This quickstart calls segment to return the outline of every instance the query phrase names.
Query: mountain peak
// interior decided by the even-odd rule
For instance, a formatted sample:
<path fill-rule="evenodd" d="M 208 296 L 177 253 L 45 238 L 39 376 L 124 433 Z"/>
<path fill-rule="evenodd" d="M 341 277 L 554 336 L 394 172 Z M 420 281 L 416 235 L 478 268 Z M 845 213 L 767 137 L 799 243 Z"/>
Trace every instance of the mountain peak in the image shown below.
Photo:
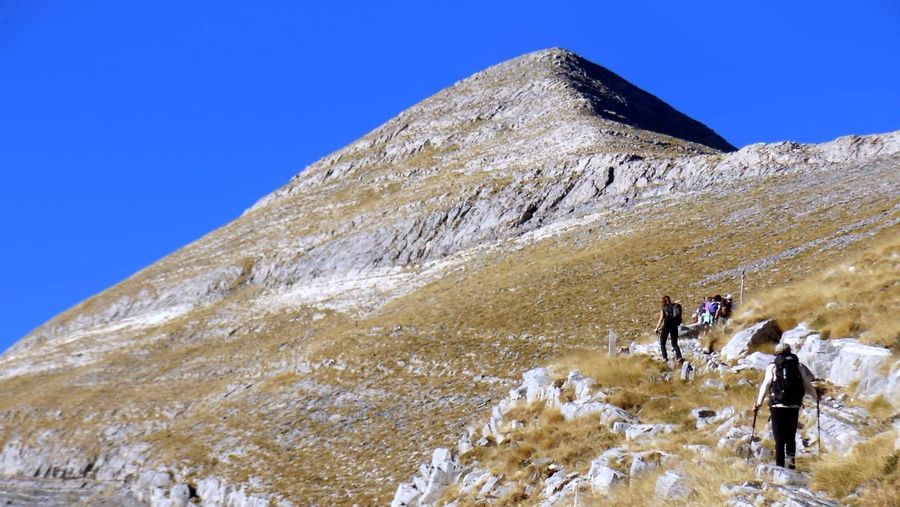
<path fill-rule="evenodd" d="M 737 150 L 734 146 L 703 124 L 678 111 L 657 97 L 640 88 L 608 69 L 564 48 L 555 47 L 529 53 L 501 64 L 523 71 L 533 71 L 536 67 L 555 73 L 557 77 L 565 81 L 589 103 L 591 112 L 605 120 L 624 124 L 642 130 L 653 132 L 727 152 Z"/>

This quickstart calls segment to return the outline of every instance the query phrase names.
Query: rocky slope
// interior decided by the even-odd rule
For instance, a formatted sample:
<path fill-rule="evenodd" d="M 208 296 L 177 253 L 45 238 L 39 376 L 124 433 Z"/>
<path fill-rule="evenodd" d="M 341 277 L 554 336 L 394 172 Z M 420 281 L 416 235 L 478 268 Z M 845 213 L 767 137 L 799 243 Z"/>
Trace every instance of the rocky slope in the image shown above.
<path fill-rule="evenodd" d="M 43 490 L 47 481 L 77 479 L 109 499 L 118 495 L 160 505 L 194 498 L 209 504 L 247 505 L 271 500 L 307 504 L 387 502 L 399 481 L 411 475 L 414 460 L 458 435 L 471 414 L 503 396 L 524 370 L 593 341 L 598 329 L 615 322 L 625 339 L 636 337 L 648 316 L 622 313 L 624 308 L 640 308 L 663 290 L 647 273 L 666 273 L 665 286 L 690 299 L 715 287 L 731 286 L 742 269 L 755 290 L 789 280 L 857 247 L 868 238 L 897 231 L 900 133 L 845 138 L 815 146 L 790 143 L 749 146 L 737 152 L 714 132 L 604 69 L 564 50 L 545 50 L 502 63 L 460 82 L 408 110 L 356 142 L 314 164 L 231 223 L 42 325 L 0 357 L 0 472 L 18 482 L 17 491 Z"/>

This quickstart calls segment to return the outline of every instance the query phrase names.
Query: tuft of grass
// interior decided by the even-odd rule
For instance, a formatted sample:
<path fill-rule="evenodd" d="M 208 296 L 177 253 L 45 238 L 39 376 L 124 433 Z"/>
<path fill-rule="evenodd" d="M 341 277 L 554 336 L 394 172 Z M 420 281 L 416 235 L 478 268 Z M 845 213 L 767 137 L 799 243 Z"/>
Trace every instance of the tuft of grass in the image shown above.
<path fill-rule="evenodd" d="M 787 329 L 804 320 L 825 336 L 836 338 L 858 336 L 864 343 L 889 347 L 900 353 L 900 319 L 895 318 L 896 308 L 900 307 L 900 227 L 894 226 L 878 240 L 849 260 L 809 277 L 759 294 L 736 314 L 735 321 L 738 325 L 745 325 L 766 318 L 775 318 Z"/>
<path fill-rule="evenodd" d="M 900 453 L 894 446 L 895 433 L 887 432 L 860 444 L 847 456 L 831 454 L 824 457 L 823 461 L 813 464 L 813 484 L 816 488 L 824 490 L 837 498 L 844 498 L 862 487 L 862 493 L 859 503 L 863 505 L 900 505 L 900 469 L 897 464 Z"/>

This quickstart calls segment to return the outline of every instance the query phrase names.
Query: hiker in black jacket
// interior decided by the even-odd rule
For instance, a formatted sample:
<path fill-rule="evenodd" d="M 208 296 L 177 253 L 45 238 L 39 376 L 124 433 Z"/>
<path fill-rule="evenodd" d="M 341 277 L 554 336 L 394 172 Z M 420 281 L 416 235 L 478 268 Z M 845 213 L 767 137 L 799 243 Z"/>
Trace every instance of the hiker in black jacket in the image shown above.
<path fill-rule="evenodd" d="M 790 346 L 785 343 L 779 343 L 776 347 L 775 361 L 768 365 L 754 408 L 754 412 L 759 409 L 768 394 L 769 400 L 772 428 L 776 448 L 775 453 L 776 465 L 784 468 L 787 459 L 787 468 L 795 469 L 796 437 L 799 414 L 804 394 L 808 394 L 815 397 L 817 393 L 812 383 L 812 376 L 808 369 L 800 363 L 796 355 L 792 354 Z"/>
<path fill-rule="evenodd" d="M 672 347 L 675 353 L 676 359 L 679 363 L 683 362 L 682 354 L 677 342 L 678 340 L 678 327 L 681 323 L 681 306 L 678 304 L 673 304 L 669 296 L 663 296 L 658 321 L 655 332 L 659 336 L 661 353 L 663 360 L 667 361 L 666 339 L 670 336 Z"/>

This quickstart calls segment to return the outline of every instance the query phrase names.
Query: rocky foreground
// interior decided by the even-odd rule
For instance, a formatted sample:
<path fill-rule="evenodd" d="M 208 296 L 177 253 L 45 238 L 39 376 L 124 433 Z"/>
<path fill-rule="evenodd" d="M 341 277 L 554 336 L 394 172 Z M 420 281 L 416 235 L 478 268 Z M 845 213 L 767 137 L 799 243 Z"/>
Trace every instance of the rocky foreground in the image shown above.
<path fill-rule="evenodd" d="M 698 407 L 690 411 L 690 426 L 696 429 L 695 443 L 680 443 L 677 451 L 666 441 L 685 430 L 681 425 L 642 422 L 639 417 L 612 403 L 600 384 L 575 369 L 557 380 L 546 367 L 525 372 L 522 384 L 492 408 L 483 427 L 470 426 L 455 449 L 436 448 L 429 463 L 422 464 L 412 481 L 398 485 L 391 507 L 504 503 L 514 500 L 544 507 L 570 505 L 581 500 L 584 505 L 603 504 L 630 484 L 653 473 L 653 495 L 659 504 L 701 503 L 700 490 L 716 489 L 724 504 L 734 506 L 786 506 L 835 507 L 858 498 L 859 491 L 839 500 L 811 489 L 809 473 L 773 466 L 771 426 L 762 423 L 754 436 L 750 424 L 752 408 L 731 406 L 717 409 Z M 819 381 L 847 391 L 822 398 L 818 422 L 815 402 L 807 398 L 797 437 L 799 462 L 817 458 L 822 451 L 846 455 L 867 438 L 878 438 L 866 409 L 851 405 L 850 400 L 880 397 L 900 401 L 900 362 L 885 348 L 862 345 L 856 339 L 824 340 L 804 323 L 782 334 L 773 321 L 764 321 L 735 335 L 720 354 L 702 349 L 696 337 L 680 341 L 687 360 L 678 371 L 661 374 L 656 381 L 670 383 L 682 380 L 682 390 L 702 381 L 701 389 L 720 391 L 725 398 L 734 387 L 719 379 L 748 369 L 763 371 L 775 356 L 761 352 L 747 353 L 751 348 L 781 341 L 791 344 L 804 364 L 810 365 Z M 541 472 L 537 481 L 533 475 L 523 483 L 515 481 L 515 473 L 499 474 L 470 456 L 478 446 L 524 445 L 512 433 L 530 423 L 516 418 L 516 409 L 532 404 L 559 411 L 565 422 L 588 417 L 623 437 L 623 443 L 607 449 L 591 460 L 587 470 L 577 471 L 547 459 L 533 463 Z M 744 467 L 746 462 L 751 465 L 753 480 L 729 482 L 690 473 L 694 461 L 709 461 L 729 467 Z M 624 354 L 644 354 L 662 362 L 657 347 L 632 343 Z M 878 428 L 900 447 L 900 418 L 891 426 Z M 696 327 L 682 326 L 682 336 L 697 336 Z M 722 361 L 729 358 L 737 362 L 733 367 Z M 714 446 L 705 444 L 712 438 Z"/>

